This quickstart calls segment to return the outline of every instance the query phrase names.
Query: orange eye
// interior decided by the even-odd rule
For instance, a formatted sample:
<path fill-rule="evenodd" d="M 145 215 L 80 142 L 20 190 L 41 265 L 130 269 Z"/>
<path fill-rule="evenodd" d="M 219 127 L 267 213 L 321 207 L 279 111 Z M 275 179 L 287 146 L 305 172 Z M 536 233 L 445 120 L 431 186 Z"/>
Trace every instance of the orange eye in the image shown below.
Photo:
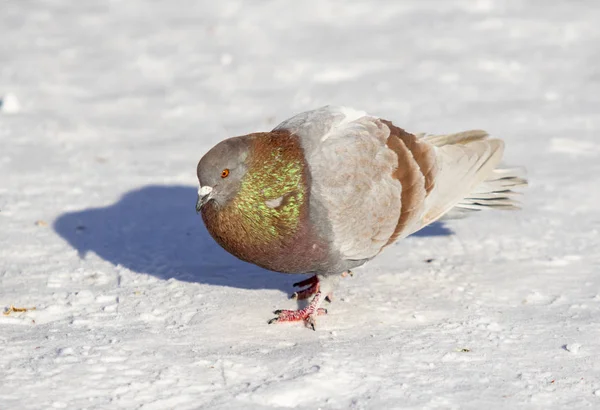
<path fill-rule="evenodd" d="M 230 170 L 228 169 L 224 169 L 221 173 L 221 178 L 225 178 L 229 176 Z"/>

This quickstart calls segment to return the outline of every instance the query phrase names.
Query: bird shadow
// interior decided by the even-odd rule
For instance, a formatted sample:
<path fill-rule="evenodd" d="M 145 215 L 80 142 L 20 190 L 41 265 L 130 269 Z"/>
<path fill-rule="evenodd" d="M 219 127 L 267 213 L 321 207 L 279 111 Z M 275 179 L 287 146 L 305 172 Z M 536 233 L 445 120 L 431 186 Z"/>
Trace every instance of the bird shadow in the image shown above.
<path fill-rule="evenodd" d="M 445 236 L 449 236 L 455 233 L 442 222 L 438 221 L 433 223 L 410 235 L 410 237 L 424 237 Z"/>
<path fill-rule="evenodd" d="M 115 265 L 120 265 L 134 272 L 148 274 L 163 279 L 173 278 L 184 281 L 248 289 L 279 289 L 286 292 L 291 289 L 291 283 L 298 279 L 293 275 L 284 275 L 266 270 L 237 259 L 218 246 L 210 236 L 194 209 L 197 193 L 194 187 L 177 185 L 149 185 L 127 192 L 115 203 L 109 206 L 64 213 L 54 221 L 54 230 L 76 250 L 83 260 L 89 252 L 93 252 L 101 258 Z M 436 236 L 451 235 L 452 231 L 438 222 L 418 232 L 415 236 Z"/>

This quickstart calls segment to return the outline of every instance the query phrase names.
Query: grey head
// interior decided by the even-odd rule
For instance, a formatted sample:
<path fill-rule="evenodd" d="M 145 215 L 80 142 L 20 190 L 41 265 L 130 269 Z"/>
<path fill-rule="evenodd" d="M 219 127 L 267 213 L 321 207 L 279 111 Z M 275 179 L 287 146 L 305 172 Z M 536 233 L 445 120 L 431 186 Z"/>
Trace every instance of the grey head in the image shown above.
<path fill-rule="evenodd" d="M 226 139 L 215 146 L 204 155 L 200 160 L 197 167 L 197 174 L 200 185 L 198 192 L 198 199 L 196 205 L 196 211 L 199 212 L 206 203 L 212 200 L 222 207 L 235 197 L 241 185 L 241 181 L 247 171 L 247 160 L 249 155 L 250 143 L 248 136 L 244 136 Z"/>

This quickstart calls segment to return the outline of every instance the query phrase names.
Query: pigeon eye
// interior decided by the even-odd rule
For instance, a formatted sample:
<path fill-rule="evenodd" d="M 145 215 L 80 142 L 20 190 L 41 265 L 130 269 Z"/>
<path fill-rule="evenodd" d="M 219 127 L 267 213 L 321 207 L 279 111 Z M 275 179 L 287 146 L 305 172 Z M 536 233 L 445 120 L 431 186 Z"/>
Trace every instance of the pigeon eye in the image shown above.
<path fill-rule="evenodd" d="M 221 173 L 221 178 L 225 178 L 229 176 L 230 170 L 228 169 L 224 169 Z"/>

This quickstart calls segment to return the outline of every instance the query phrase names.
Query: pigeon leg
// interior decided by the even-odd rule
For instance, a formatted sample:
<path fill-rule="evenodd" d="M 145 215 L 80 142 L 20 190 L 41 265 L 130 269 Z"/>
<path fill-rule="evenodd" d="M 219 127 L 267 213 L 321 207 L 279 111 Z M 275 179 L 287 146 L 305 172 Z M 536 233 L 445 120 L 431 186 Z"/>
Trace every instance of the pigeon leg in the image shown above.
<path fill-rule="evenodd" d="M 315 275 L 307 279 L 293 284 L 293 287 L 302 287 L 306 286 L 311 285 L 319 281 L 317 275 Z"/>
<path fill-rule="evenodd" d="M 309 286 L 306 288 L 293 293 L 290 297 L 292 299 L 302 300 L 306 299 L 316 293 L 320 289 L 318 276 L 315 275 L 307 279 L 293 284 L 294 287 L 298 287 Z M 349 270 L 342 272 L 341 277 L 344 278 L 348 276 L 353 276 L 353 272 Z M 333 298 L 332 292 L 325 296 L 325 301 L 332 302 Z"/>
<path fill-rule="evenodd" d="M 311 327 L 315 331 L 315 321 L 314 316 L 326 314 L 327 310 L 319 307 L 323 299 L 323 294 L 318 290 L 309 305 L 302 309 L 298 310 L 277 310 L 273 312 L 279 316 L 268 321 L 268 324 L 285 322 L 304 321 L 307 327 Z"/>
<path fill-rule="evenodd" d="M 320 285 L 317 276 L 313 276 L 308 280 L 298 283 L 310 283 L 310 285 L 306 288 L 293 293 L 291 296 L 291 299 L 303 300 L 308 298 L 319 291 Z M 294 284 L 295 286 L 299 284 Z"/>
<path fill-rule="evenodd" d="M 315 330 L 316 320 L 316 316 L 326 314 L 327 310 L 319 307 L 324 299 L 325 299 L 326 295 L 330 295 L 339 281 L 339 276 L 322 276 L 320 275 L 315 277 L 316 281 L 306 290 L 308 291 L 314 286 L 316 289 L 314 296 L 309 305 L 302 309 L 296 310 L 276 310 L 274 313 L 278 315 L 277 317 L 272 319 L 268 322 L 269 324 L 276 323 L 286 322 L 303 321 L 307 327 L 309 327 Z"/>

